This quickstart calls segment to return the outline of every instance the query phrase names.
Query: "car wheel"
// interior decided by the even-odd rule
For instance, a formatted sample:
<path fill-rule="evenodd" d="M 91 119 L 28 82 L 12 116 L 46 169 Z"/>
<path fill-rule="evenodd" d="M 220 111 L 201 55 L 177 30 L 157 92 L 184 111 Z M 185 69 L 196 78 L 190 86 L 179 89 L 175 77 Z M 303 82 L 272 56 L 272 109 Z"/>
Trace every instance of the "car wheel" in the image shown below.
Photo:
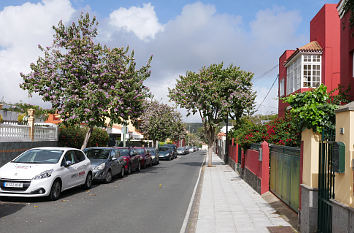
<path fill-rule="evenodd" d="M 138 165 L 136 169 L 137 172 L 140 172 L 141 170 L 141 165 L 139 160 Z"/>
<path fill-rule="evenodd" d="M 171 156 L 169 156 L 167 160 L 170 161 L 171 161 Z"/>
<path fill-rule="evenodd" d="M 84 189 L 90 189 L 92 185 L 92 174 L 93 173 L 89 172 L 86 178 L 84 185 L 83 184 Z"/>
<path fill-rule="evenodd" d="M 61 191 L 61 182 L 59 180 L 55 180 L 51 188 L 50 195 L 49 193 L 49 198 L 51 201 L 55 201 L 55 200 L 59 199 Z"/>
<path fill-rule="evenodd" d="M 110 183 L 112 180 L 112 172 L 109 170 L 106 175 L 105 179 L 105 183 Z"/>
<path fill-rule="evenodd" d="M 123 166 L 121 170 L 120 176 L 122 179 L 125 175 L 125 170 Z"/>

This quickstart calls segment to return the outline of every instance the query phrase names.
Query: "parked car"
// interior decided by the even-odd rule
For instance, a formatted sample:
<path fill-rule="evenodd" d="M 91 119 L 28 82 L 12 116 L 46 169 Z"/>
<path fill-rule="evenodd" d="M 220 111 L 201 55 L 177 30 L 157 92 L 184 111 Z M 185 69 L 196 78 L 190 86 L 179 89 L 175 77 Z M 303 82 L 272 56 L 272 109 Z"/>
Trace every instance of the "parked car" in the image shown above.
<path fill-rule="evenodd" d="M 159 164 L 159 155 L 158 150 L 157 150 L 154 148 L 149 148 L 147 149 L 149 153 L 151 156 L 152 160 L 152 164 L 155 165 Z"/>
<path fill-rule="evenodd" d="M 177 158 L 177 146 L 174 144 L 166 144 L 162 146 L 172 148 L 173 154 L 172 153 L 173 158 L 171 159 Z"/>
<path fill-rule="evenodd" d="M 93 178 L 96 180 L 103 181 L 106 183 L 110 183 L 113 177 L 117 175 L 124 178 L 125 172 L 124 165 L 125 167 L 126 162 L 123 158 L 119 156 L 119 150 L 112 148 L 94 147 L 89 148 L 85 148 L 84 152 L 91 162 L 93 173 Z"/>
<path fill-rule="evenodd" d="M 189 150 L 189 153 L 193 153 L 194 151 L 193 147 L 190 146 L 188 150 Z"/>
<path fill-rule="evenodd" d="M 90 161 L 82 151 L 74 148 L 52 147 L 43 147 L 27 150 L 0 168 L 0 196 L 23 197 L 35 197 L 48 196 L 50 200 L 58 200 L 62 191 L 81 185 L 85 188 L 90 188 L 92 184 L 92 170 Z"/>
<path fill-rule="evenodd" d="M 127 174 L 131 174 L 132 171 L 138 172 L 141 170 L 141 166 L 140 162 L 141 158 L 133 148 L 123 147 L 117 147 L 114 149 L 117 149 L 119 151 L 120 155 L 120 157 L 122 157 L 126 163 L 125 164 L 125 173 Z"/>
<path fill-rule="evenodd" d="M 163 146 L 161 148 L 160 146 L 158 150 L 159 154 L 159 159 L 165 160 L 169 160 L 169 161 L 173 159 L 174 158 L 173 153 L 173 149 L 171 147 L 167 147 Z"/>
<path fill-rule="evenodd" d="M 137 153 L 137 154 L 141 156 L 142 159 L 140 161 L 141 163 L 141 167 L 144 168 L 149 167 L 147 166 L 152 166 L 152 160 L 151 156 L 145 147 L 134 147 L 134 149 Z"/>
<path fill-rule="evenodd" d="M 178 147 L 177 150 L 177 154 L 180 155 L 186 155 L 188 151 L 188 149 L 187 151 L 185 147 Z"/>

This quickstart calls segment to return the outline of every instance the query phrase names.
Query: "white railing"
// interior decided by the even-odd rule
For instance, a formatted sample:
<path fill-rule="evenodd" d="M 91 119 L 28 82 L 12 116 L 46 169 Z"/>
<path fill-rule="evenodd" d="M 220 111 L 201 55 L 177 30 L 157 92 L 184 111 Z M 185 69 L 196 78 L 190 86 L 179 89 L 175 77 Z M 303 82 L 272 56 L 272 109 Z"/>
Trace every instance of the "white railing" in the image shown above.
<path fill-rule="evenodd" d="M 26 125 L 0 124 L 0 142 L 12 141 L 32 141 L 31 137 L 30 136 L 30 126 Z M 57 141 L 58 139 L 58 130 L 57 126 L 52 126 L 48 127 L 42 126 L 35 126 L 34 129 L 34 141 Z"/>

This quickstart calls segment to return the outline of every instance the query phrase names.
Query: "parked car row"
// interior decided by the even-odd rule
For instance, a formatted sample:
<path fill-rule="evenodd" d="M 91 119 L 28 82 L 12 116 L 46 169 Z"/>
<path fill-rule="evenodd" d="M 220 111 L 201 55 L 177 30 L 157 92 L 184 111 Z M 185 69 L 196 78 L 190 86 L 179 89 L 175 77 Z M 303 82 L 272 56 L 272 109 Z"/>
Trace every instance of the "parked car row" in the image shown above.
<path fill-rule="evenodd" d="M 196 146 L 187 146 L 183 147 L 178 147 L 177 150 L 177 154 L 181 155 L 185 155 L 199 150 Z"/>
<path fill-rule="evenodd" d="M 157 149 L 153 148 L 135 147 L 131 148 L 125 147 L 95 147 L 87 148 L 83 151 L 74 148 L 60 147 L 43 147 L 30 149 L 24 152 L 0 168 L 0 196 L 21 197 L 38 197 L 47 196 L 51 200 L 58 200 L 62 191 L 78 186 L 81 186 L 86 189 L 91 188 L 93 180 L 109 183 L 116 176 L 122 177 L 133 172 L 138 172 L 142 169 L 151 166 L 159 164 L 160 159 L 171 160 L 177 158 L 178 148 L 173 144 L 166 144 Z M 185 151 L 189 151 L 188 147 Z"/>
<path fill-rule="evenodd" d="M 0 168 L 0 196 L 21 197 L 39 197 L 46 196 L 51 200 L 58 200 L 62 191 L 78 186 L 88 189 L 91 187 L 93 180 L 101 181 L 107 183 L 111 182 L 114 176 L 124 177 L 127 174 L 131 174 L 133 171 L 138 172 L 143 168 L 159 164 L 159 152 L 154 148 L 150 148 L 136 147 L 132 148 L 114 147 L 97 147 L 87 148 L 83 151 L 74 148 L 56 147 L 43 147 L 30 149 L 21 154 Z"/>

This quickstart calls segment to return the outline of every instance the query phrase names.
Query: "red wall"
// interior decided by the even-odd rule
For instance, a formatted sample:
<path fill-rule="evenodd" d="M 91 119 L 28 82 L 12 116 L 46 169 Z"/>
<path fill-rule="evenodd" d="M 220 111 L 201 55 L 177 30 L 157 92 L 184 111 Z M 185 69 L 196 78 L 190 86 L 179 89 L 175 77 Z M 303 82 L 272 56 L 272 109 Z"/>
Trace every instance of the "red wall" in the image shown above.
<path fill-rule="evenodd" d="M 280 96 L 280 83 L 281 79 L 284 79 L 284 89 L 286 95 L 286 79 L 287 73 L 286 68 L 284 65 L 285 61 L 296 51 L 294 50 L 286 50 L 281 56 L 279 59 L 279 70 L 278 89 L 278 96 Z M 289 105 L 285 103 L 283 103 L 279 98 L 278 107 L 278 115 L 280 116 L 284 116 L 286 108 Z"/>
<path fill-rule="evenodd" d="M 353 60 L 353 54 L 352 56 L 354 49 L 354 35 L 354 28 L 350 28 L 349 23 L 349 18 L 350 14 L 347 12 L 341 20 L 341 24 L 342 26 L 340 30 L 341 44 L 340 52 L 341 58 L 341 77 L 340 82 L 345 88 L 350 87 L 351 87 L 350 93 L 352 102 L 354 99 L 354 81 L 352 68 Z"/>
<path fill-rule="evenodd" d="M 258 177 L 261 178 L 262 176 L 262 164 L 260 160 L 259 162 L 259 153 L 258 151 L 249 149 L 249 150 L 246 151 L 246 154 L 245 167 L 253 173 Z"/>
<path fill-rule="evenodd" d="M 311 21 L 310 24 L 310 41 L 318 41 L 323 50 L 322 59 L 322 68 L 321 75 L 322 81 L 327 87 L 328 92 L 338 87 L 339 83 L 344 83 L 340 80 L 341 76 L 340 62 L 341 56 L 340 51 L 340 21 L 336 7 L 336 4 L 325 4 Z M 279 79 L 278 86 L 279 88 L 281 78 L 285 78 L 285 91 L 286 89 L 286 68 L 284 67 L 284 63 L 294 52 L 294 50 L 286 50 L 279 59 Z M 288 105 L 279 100 L 278 107 L 278 116 L 284 116 L 285 110 Z M 296 92 L 304 92 L 309 90 L 309 88 L 302 88 Z M 346 80 L 351 83 L 346 86 L 353 84 L 352 78 L 350 81 Z M 354 98 L 354 90 L 352 90 L 353 96 Z M 353 45 L 353 41 L 351 41 L 351 45 Z M 299 45 L 300 47 L 304 45 Z"/>
<path fill-rule="evenodd" d="M 321 9 L 311 21 L 310 26 L 310 41 L 317 41 L 321 46 L 323 50 L 322 59 L 322 81 L 327 87 L 328 92 L 338 87 L 340 80 L 340 20 L 338 14 L 337 7 L 336 9 L 337 4 L 325 4 Z"/>

